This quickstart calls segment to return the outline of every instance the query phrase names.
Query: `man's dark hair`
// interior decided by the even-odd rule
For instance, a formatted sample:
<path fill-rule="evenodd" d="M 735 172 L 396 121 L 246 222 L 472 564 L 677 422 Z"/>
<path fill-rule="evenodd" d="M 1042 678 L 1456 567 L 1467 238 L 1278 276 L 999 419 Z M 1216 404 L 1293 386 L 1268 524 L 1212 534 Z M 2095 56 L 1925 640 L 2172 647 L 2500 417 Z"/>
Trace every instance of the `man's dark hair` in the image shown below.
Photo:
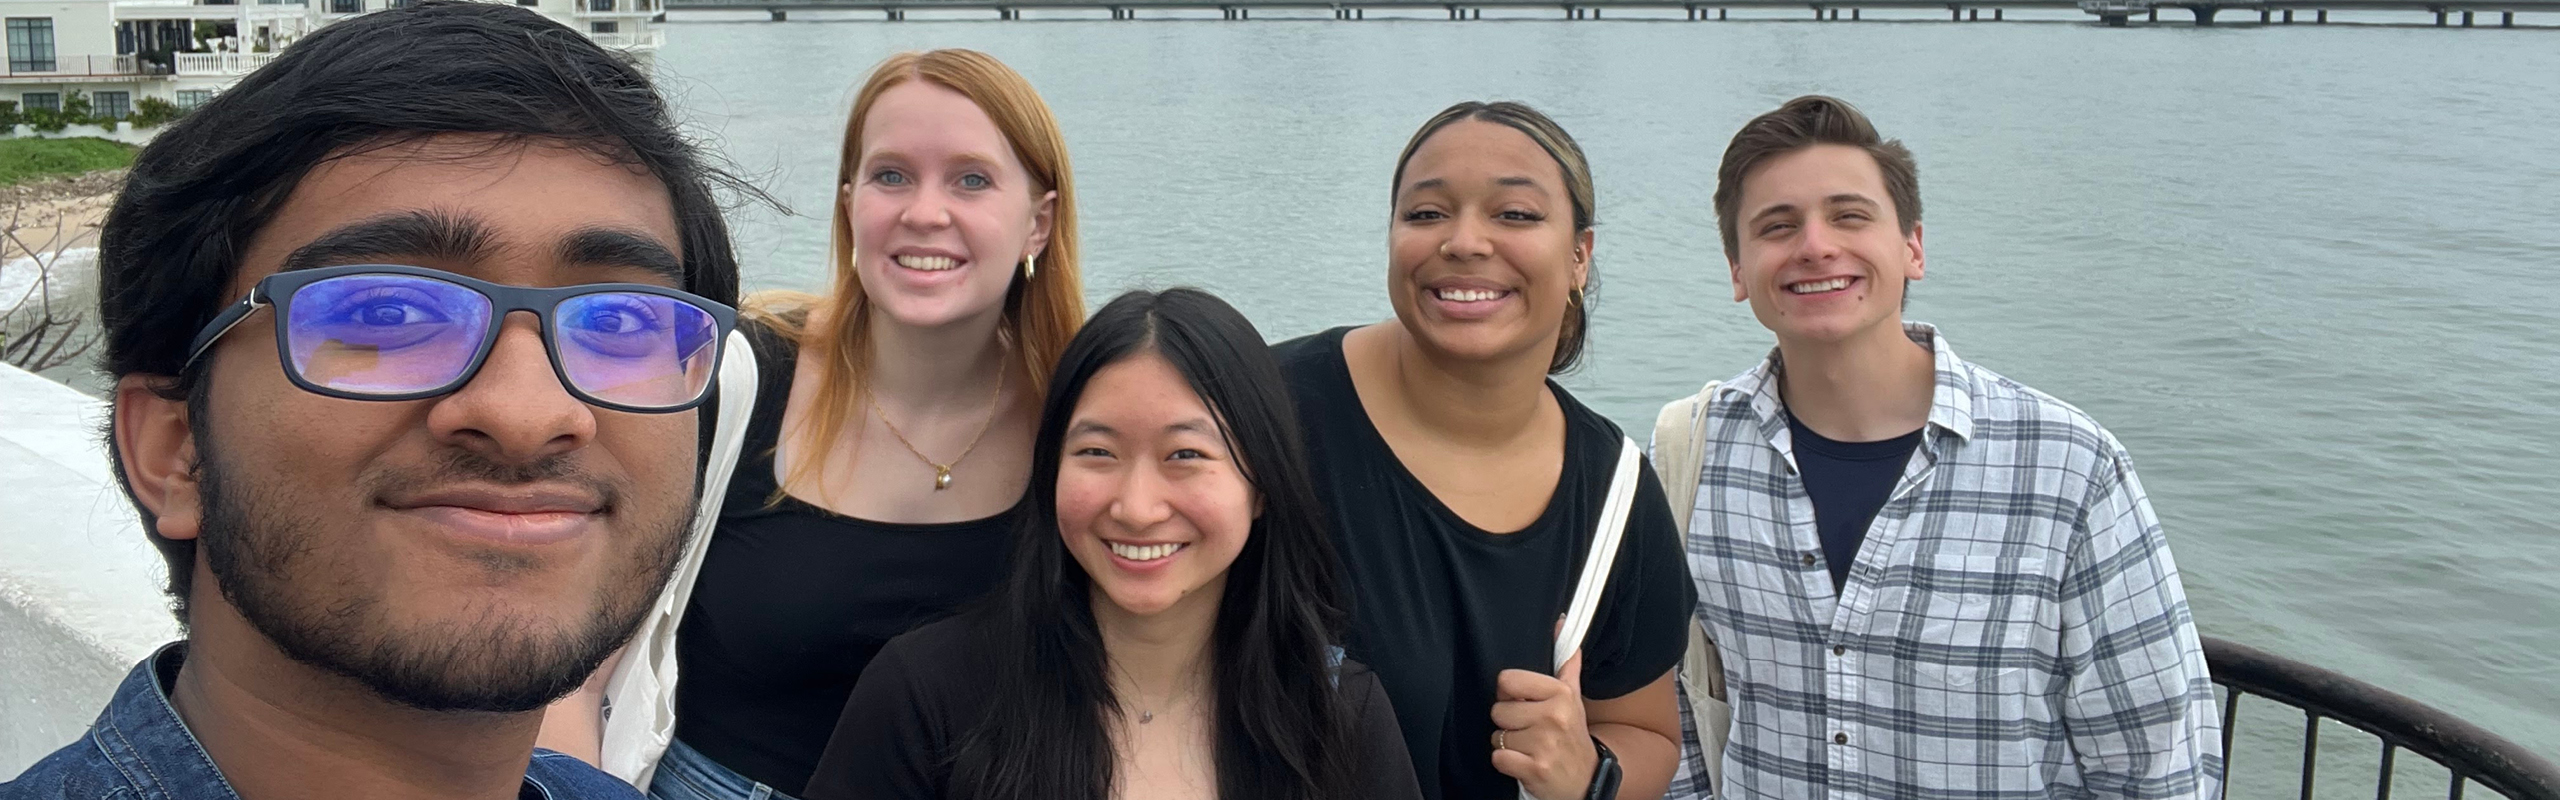
<path fill-rule="evenodd" d="M 608 161 L 647 171 L 666 184 L 678 225 L 686 291 L 734 306 L 740 279 L 714 185 L 754 198 L 762 195 L 705 160 L 678 128 L 648 78 L 631 62 L 557 22 L 512 5 L 434 0 L 333 23 L 301 39 L 271 62 L 172 125 L 139 153 L 103 225 L 100 238 L 100 310 L 110 376 L 163 376 L 152 387 L 164 397 L 188 400 L 191 419 L 201 423 L 206 405 L 202 370 L 184 370 L 190 339 L 226 305 L 244 252 L 307 174 L 327 161 L 450 134 L 486 134 L 496 149 L 536 142 L 576 147 Z M 184 624 L 196 543 L 159 537 L 153 513 L 136 501 L 145 531 L 167 562 L 176 613 Z M 111 457 L 120 483 L 133 498 L 120 456 Z"/>
<path fill-rule="evenodd" d="M 1845 101 L 1821 95 L 1805 95 L 1788 101 L 1779 108 L 1752 119 L 1731 139 L 1718 171 L 1718 186 L 1712 199 L 1728 260 L 1738 259 L 1738 215 L 1744 178 L 1751 169 L 1774 157 L 1824 143 L 1860 148 L 1877 162 L 1901 232 L 1907 236 L 1922 220 L 1916 165 L 1911 152 L 1898 140 L 1883 139 L 1864 114 Z"/>

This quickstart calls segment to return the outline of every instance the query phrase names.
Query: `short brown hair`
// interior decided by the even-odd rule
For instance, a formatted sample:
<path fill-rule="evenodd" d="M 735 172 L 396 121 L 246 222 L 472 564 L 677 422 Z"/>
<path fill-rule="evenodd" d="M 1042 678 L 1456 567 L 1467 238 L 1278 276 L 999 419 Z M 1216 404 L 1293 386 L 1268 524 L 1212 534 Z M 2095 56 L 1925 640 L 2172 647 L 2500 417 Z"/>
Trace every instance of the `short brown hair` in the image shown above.
<path fill-rule="evenodd" d="M 1753 118 L 1731 139 L 1718 171 L 1718 184 L 1713 201 L 1727 259 L 1738 259 L 1738 215 L 1745 173 L 1770 158 L 1817 145 L 1830 144 L 1861 148 L 1877 162 L 1901 232 L 1907 235 L 1921 222 L 1921 210 L 1916 165 L 1910 152 L 1899 140 L 1882 139 L 1870 121 L 1850 103 L 1828 96 L 1808 95 L 1789 100 L 1777 109 Z"/>

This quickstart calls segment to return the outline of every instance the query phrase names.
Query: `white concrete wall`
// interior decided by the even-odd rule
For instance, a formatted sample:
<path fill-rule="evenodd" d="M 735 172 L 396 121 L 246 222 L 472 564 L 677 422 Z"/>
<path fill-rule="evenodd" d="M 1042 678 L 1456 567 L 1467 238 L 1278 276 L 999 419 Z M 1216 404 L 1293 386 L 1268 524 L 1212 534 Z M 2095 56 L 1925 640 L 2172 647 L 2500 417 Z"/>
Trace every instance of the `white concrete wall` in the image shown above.
<path fill-rule="evenodd" d="M 0 778 L 13 777 L 31 762 L 81 736 L 130 666 L 179 634 L 164 597 L 165 566 L 140 532 L 130 504 L 116 486 L 99 437 L 105 404 L 48 380 L 0 363 Z"/>
<path fill-rule="evenodd" d="M 115 23 L 109 0 L 0 0 L 0 17 L 53 18 L 56 58 L 62 61 L 95 55 L 112 56 L 116 54 Z"/>

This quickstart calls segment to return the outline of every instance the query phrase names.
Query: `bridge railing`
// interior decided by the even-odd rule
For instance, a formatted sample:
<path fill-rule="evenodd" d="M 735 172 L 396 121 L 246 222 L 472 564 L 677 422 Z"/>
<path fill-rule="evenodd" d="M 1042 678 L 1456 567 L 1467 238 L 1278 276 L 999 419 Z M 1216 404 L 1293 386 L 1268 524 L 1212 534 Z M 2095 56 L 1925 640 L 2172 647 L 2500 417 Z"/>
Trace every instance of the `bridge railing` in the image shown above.
<path fill-rule="evenodd" d="M 2397 754 L 2404 752 L 2433 761 L 2451 773 L 2448 797 L 2461 800 L 2467 785 L 2475 785 L 2514 800 L 2560 800 L 2560 766 L 2476 725 L 2401 695 L 2328 670 L 2213 637 L 2204 637 L 2203 644 L 2213 680 L 2225 690 L 2222 731 L 2227 775 L 2234 775 L 2232 746 L 2240 719 L 2238 709 L 2243 696 L 2270 701 L 2301 711 L 2305 721 L 2299 776 L 2300 798 L 2313 799 L 2323 720 L 2338 722 L 2377 737 L 2381 743 L 2378 800 L 2388 800 L 2393 789 Z M 2229 796 L 2231 781 L 2225 781 L 2225 796 Z"/>

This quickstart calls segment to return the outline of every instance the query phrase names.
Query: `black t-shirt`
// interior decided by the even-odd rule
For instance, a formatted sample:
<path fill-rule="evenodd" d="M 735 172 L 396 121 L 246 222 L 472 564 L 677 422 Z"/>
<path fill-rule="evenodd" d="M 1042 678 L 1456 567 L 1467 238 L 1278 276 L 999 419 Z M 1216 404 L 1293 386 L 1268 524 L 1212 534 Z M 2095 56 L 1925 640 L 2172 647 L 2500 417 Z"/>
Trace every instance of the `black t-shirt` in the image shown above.
<path fill-rule="evenodd" d="M 984 636 L 971 635 L 977 617 L 966 615 L 918 628 L 891 641 L 872 662 L 842 712 L 842 721 L 804 797 L 814 800 L 941 800 L 948 797 L 958 744 L 989 711 L 987 686 L 995 678 Z M 1336 680 L 1353 715 L 1353 740 L 1337 744 L 1358 755 L 1355 771 L 1362 800 L 1419 800 L 1413 772 L 1385 692 L 1372 672 L 1354 660 L 1342 663 Z"/>
<path fill-rule="evenodd" d="M 1342 353 L 1342 327 L 1273 346 L 1297 402 L 1320 491 L 1333 516 L 1333 532 L 1348 570 L 1352 619 L 1349 652 L 1377 672 L 1396 710 L 1425 798 L 1516 798 L 1517 782 L 1492 768 L 1492 710 L 1498 673 L 1515 668 L 1550 674 L 1555 625 L 1566 611 L 1594 533 L 1623 438 L 1620 429 L 1549 382 L 1567 423 L 1565 464 L 1547 509 L 1525 530 L 1494 534 L 1467 523 L 1407 471 L 1365 415 Z M 1688 620 L 1696 602 L 1679 536 L 1657 478 L 1646 464 L 1611 575 L 1583 645 L 1583 692 L 1589 698 L 1612 699 L 1649 685 L 1672 669 L 1684 653 Z"/>
<path fill-rule="evenodd" d="M 983 596 L 1000 580 L 1022 504 L 991 518 L 947 524 L 890 524 L 842 516 L 786 495 L 776 503 L 775 451 L 798 348 L 764 326 L 741 323 L 755 346 L 761 377 L 756 409 L 707 554 L 676 639 L 679 670 L 676 737 L 736 773 L 797 796 L 814 770 L 846 699 L 866 666 L 888 640 Z"/>
<path fill-rule="evenodd" d="M 1807 493 L 1815 509 L 1815 520 L 1826 563 L 1834 581 L 1835 592 L 1842 590 L 1868 528 L 1896 485 L 1921 438 L 1919 429 L 1895 438 L 1872 442 L 1841 442 L 1822 437 L 1788 413 L 1787 418 L 1793 442 L 1792 451 Z"/>

